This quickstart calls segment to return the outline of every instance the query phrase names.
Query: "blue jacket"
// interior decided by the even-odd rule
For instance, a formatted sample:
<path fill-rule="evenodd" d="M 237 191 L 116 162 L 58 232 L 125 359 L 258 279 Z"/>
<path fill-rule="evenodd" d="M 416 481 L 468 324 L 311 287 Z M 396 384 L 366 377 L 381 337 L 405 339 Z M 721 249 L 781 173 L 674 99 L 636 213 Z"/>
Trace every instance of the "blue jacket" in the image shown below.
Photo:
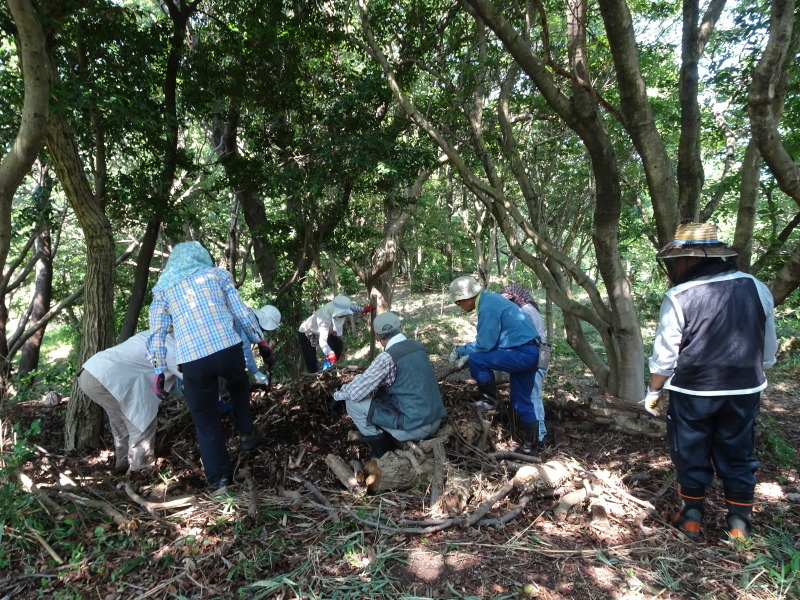
<path fill-rule="evenodd" d="M 499 294 L 484 291 L 479 294 L 477 302 L 477 312 L 478 316 L 476 340 L 458 347 L 458 353 L 462 356 L 480 352 L 487 352 L 498 349 L 506 349 L 525 345 L 539 337 L 530 319 L 522 309 Z"/>

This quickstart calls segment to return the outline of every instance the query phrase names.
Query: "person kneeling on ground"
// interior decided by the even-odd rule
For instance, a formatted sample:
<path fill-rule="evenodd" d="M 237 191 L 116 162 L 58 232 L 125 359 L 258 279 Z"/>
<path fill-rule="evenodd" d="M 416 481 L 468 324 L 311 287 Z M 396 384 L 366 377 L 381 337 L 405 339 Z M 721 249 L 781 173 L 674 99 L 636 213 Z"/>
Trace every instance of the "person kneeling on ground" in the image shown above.
<path fill-rule="evenodd" d="M 334 394 L 334 409 L 339 402 L 344 402 L 348 413 L 359 430 L 365 437 L 371 448 L 370 458 L 379 458 L 391 449 L 391 441 L 417 441 L 433 436 L 446 413 L 442 400 L 437 379 L 423 345 L 419 341 L 407 339 L 400 331 L 400 321 L 394 313 L 386 312 L 376 317 L 373 324 L 375 334 L 384 350 L 363 373 L 358 375 Z"/>

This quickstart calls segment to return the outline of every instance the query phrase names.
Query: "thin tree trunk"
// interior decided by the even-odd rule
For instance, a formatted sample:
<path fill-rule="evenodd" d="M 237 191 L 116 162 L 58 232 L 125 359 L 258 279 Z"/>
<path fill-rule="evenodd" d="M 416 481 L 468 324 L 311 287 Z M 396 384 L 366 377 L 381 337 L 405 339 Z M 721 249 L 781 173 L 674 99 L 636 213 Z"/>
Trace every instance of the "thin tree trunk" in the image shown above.
<path fill-rule="evenodd" d="M 117 344 L 124 342 L 137 332 L 139 319 L 148 288 L 150 268 L 157 243 L 162 219 L 155 217 L 148 222 L 137 256 L 134 280 L 131 290 L 126 311 L 117 340 Z"/>
<path fill-rule="evenodd" d="M 683 25 L 679 98 L 681 111 L 681 121 L 677 171 L 679 191 L 678 213 L 681 218 L 690 218 L 696 222 L 699 216 L 700 195 L 704 179 L 703 169 L 700 154 L 700 113 L 698 99 L 698 64 L 700 51 L 698 42 L 699 6 L 698 0 L 683 0 Z"/>
<path fill-rule="evenodd" d="M 35 247 L 40 259 L 37 263 L 34 287 L 34 295 L 30 315 L 35 322 L 41 319 L 49 310 L 52 297 L 53 259 L 51 248 L 51 239 L 49 227 L 43 227 L 37 238 Z M 18 374 L 22 376 L 38 369 L 41 345 L 46 328 L 42 327 L 26 341 L 21 350 L 18 368 Z"/>

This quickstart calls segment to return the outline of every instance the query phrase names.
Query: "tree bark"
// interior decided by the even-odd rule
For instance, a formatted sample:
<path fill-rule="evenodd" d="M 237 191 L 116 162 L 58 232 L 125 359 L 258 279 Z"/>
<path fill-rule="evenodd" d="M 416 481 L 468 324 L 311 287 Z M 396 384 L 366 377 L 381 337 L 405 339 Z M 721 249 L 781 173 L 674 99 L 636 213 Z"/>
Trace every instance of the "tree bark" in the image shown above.
<path fill-rule="evenodd" d="M 38 236 L 35 244 L 36 252 L 39 257 L 37 264 L 34 286 L 34 296 L 31 302 L 30 318 L 35 321 L 40 320 L 49 310 L 52 297 L 53 261 L 50 231 L 49 226 L 43 226 Z M 21 350 L 18 368 L 18 374 L 22 376 L 38 369 L 41 345 L 46 328 L 42 327 L 26 341 Z"/>
<path fill-rule="evenodd" d="M 114 340 L 113 285 L 115 262 L 115 251 L 111 225 L 93 192 L 86 175 L 74 135 L 63 110 L 58 110 L 50 118 L 46 140 L 48 150 L 52 156 L 59 181 L 81 225 L 87 250 L 81 347 L 78 361 L 79 365 L 96 353 L 112 345 Z M 72 387 L 71 398 L 67 408 L 65 430 L 65 450 L 82 450 L 95 448 L 100 443 L 103 423 L 103 410 L 85 396 L 75 382 Z"/>
<path fill-rule="evenodd" d="M 13 198 L 20 184 L 30 169 L 43 145 L 46 133 L 49 107 L 49 78 L 45 36 L 32 3 L 28 0 L 8 0 L 8 5 L 17 30 L 17 39 L 20 51 L 24 89 L 24 99 L 19 129 L 16 138 L 0 164 L 0 395 L 4 387 L 11 366 L 5 361 L 8 354 L 8 344 L 6 336 L 6 328 L 8 321 L 8 308 L 5 303 L 10 274 L 6 272 L 6 263 L 11 245 L 11 215 Z"/>
<path fill-rule="evenodd" d="M 679 192 L 678 213 L 681 218 L 688 218 L 696 222 L 699 216 L 700 198 L 704 177 L 700 153 L 700 127 L 701 123 L 698 99 L 698 84 L 699 80 L 698 65 L 700 52 L 699 45 L 699 0 L 683 0 L 683 19 L 679 99 L 681 111 L 677 174 Z"/>
<path fill-rule="evenodd" d="M 152 217 L 148 223 L 137 255 L 134 281 L 130 291 L 129 301 L 117 340 L 117 344 L 124 342 L 137 332 L 139 319 L 148 288 L 150 268 L 157 243 L 162 220 L 158 217 Z"/>

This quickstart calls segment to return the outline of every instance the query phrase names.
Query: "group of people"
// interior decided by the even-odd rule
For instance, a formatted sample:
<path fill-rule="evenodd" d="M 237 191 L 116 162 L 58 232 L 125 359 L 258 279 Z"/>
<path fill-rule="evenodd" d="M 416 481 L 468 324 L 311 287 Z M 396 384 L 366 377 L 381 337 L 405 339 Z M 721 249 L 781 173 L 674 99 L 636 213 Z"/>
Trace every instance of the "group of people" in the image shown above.
<path fill-rule="evenodd" d="M 680 224 L 674 241 L 658 251 L 675 286 L 665 294 L 650 365 L 651 376 L 643 403 L 649 413 L 659 416 L 662 390 L 669 390 L 668 433 L 671 456 L 677 470 L 681 506 L 673 524 L 691 537 L 699 536 L 705 509 L 705 492 L 716 474 L 723 480 L 729 533 L 736 538 L 750 537 L 755 488 L 754 426 L 766 380 L 763 370 L 774 364 L 777 347 L 771 292 L 764 284 L 734 266 L 735 251 L 717 240 L 716 228 L 709 224 Z M 255 367 L 250 347 L 257 344 L 266 365 L 274 362 L 273 345 L 263 336 L 278 326 L 281 314 L 272 305 L 253 310 L 245 306 L 226 271 L 214 267 L 207 251 L 196 241 L 176 245 L 156 286 L 150 310 L 150 329 L 88 360 L 79 374 L 81 388 L 108 412 L 116 448 L 117 469 L 137 470 L 151 465 L 157 406 L 177 379 L 181 379 L 196 431 L 204 469 L 210 484 L 223 489 L 232 480 L 233 470 L 217 408 L 219 378 L 226 380 L 241 451 L 253 449 L 262 439 L 250 412 L 248 370 L 259 383 L 269 379 Z M 452 366 L 468 367 L 480 393 L 474 405 L 485 412 L 497 407 L 496 370 L 510 374 L 510 404 L 517 415 L 518 452 L 534 456 L 546 432 L 541 390 L 550 355 L 543 320 L 530 293 L 516 283 L 505 286 L 499 294 L 487 291 L 471 276 L 457 277 L 450 285 L 450 299 L 464 311 L 477 313 L 476 339 L 454 347 L 449 357 Z M 380 457 L 397 442 L 434 436 L 446 414 L 435 373 L 423 344 L 404 336 L 399 317 L 388 311 L 373 319 L 374 333 L 383 350 L 366 370 L 333 394 L 331 410 L 346 410 L 370 446 L 370 457 Z M 298 342 L 308 372 L 319 371 L 318 347 L 324 356 L 323 370 L 342 358 L 342 325 L 347 316 L 373 310 L 352 304 L 347 296 L 337 296 L 306 319 L 298 330 Z M 152 390 L 146 390 L 147 371 L 153 374 Z"/>

